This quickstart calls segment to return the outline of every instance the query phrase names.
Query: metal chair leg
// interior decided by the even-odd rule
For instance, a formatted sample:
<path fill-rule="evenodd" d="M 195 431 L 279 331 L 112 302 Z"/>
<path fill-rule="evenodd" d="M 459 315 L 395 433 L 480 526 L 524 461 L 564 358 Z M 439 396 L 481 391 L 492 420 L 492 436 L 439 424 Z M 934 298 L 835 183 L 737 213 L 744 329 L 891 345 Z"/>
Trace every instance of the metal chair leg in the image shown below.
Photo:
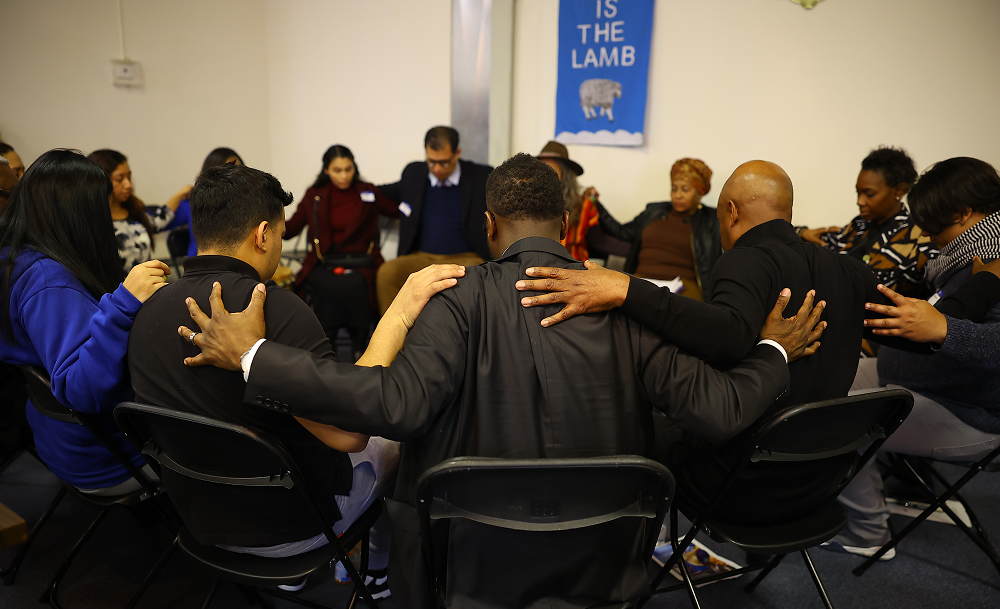
<path fill-rule="evenodd" d="M 996 457 L 992 452 L 988 457 L 974 466 L 949 488 L 940 495 L 920 514 L 901 531 L 898 536 L 895 536 L 877 552 L 852 571 L 853 575 L 860 576 L 873 564 L 877 561 L 887 552 L 894 547 L 914 529 L 940 507 L 955 494 L 983 468 L 989 457 Z"/>
<path fill-rule="evenodd" d="M 801 553 L 811 577 L 818 590 L 825 607 L 828 609 L 834 609 L 818 575 L 812 562 L 807 550 L 802 550 Z"/>
<path fill-rule="evenodd" d="M 158 560 L 152 569 L 146 577 L 126 607 L 126 609 L 133 609 L 138 602 L 149 587 L 168 559 L 178 544 L 176 536 L 175 538 Z"/>
<path fill-rule="evenodd" d="M 57 599 L 58 587 L 64 577 L 77 553 L 81 550 L 86 541 L 90 538 L 113 507 L 113 505 L 104 507 L 88 528 L 76 543 L 62 563 L 41 597 L 38 602 L 45 604 L 50 604 L 57 609 L 61 609 Z"/>
<path fill-rule="evenodd" d="M 677 564 L 682 558 L 682 551 L 680 554 L 677 548 L 686 548 L 692 542 L 698 531 L 697 527 L 692 526 L 679 546 L 675 542 L 673 553 L 658 574 L 651 583 L 651 589 L 655 592 L 665 577 L 670 571 L 674 564 Z M 677 517 L 677 509 L 672 507 L 670 516 L 671 520 L 672 540 L 676 537 Z"/>
<path fill-rule="evenodd" d="M 760 582 L 781 562 L 786 555 L 782 554 L 783 555 L 778 555 L 768 561 L 768 563 L 749 584 L 746 585 L 744 589 L 746 593 L 752 593 Z"/>
<path fill-rule="evenodd" d="M 201 609 L 208 609 L 209 606 L 221 582 L 221 578 L 217 578 L 214 582 L 207 596 L 204 601 Z"/>
<path fill-rule="evenodd" d="M 27 539 L 22 545 L 11 564 L 6 570 L 1 572 L 4 576 L 4 585 L 11 585 L 14 583 L 17 573 L 26 556 L 28 551 L 41 529 L 55 510 L 67 492 L 65 485 L 63 485 L 49 506 L 40 518 L 32 528 Z"/>
<path fill-rule="evenodd" d="M 688 544 L 681 546 L 678 541 L 678 536 L 677 532 L 678 528 L 677 515 L 677 511 L 672 509 L 671 516 L 671 541 L 673 550 L 671 559 L 675 556 L 681 556 L 677 562 L 683 578 L 692 606 L 696 609 L 700 609 L 700 605 L 683 557 L 683 553 Z M 668 568 L 665 564 L 664 571 Z"/>
<path fill-rule="evenodd" d="M 370 547 L 369 549 L 370 531 L 366 531 L 361 541 L 361 568 L 359 572 L 363 582 L 366 578 L 368 572 Z M 355 584 L 348 609 L 355 609 L 357 602 L 360 597 L 359 590 L 361 589 Z"/>

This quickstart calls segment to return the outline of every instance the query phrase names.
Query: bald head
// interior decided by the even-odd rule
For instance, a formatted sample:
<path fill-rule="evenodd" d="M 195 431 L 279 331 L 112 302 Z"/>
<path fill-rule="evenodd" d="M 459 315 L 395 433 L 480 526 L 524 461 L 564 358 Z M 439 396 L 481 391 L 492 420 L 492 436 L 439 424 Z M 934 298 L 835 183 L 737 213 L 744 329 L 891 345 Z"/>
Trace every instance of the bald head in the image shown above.
<path fill-rule="evenodd" d="M 756 226 L 775 219 L 780 219 L 790 222 L 792 217 L 793 191 L 791 180 L 781 167 L 771 162 L 757 160 L 748 162 L 739 166 L 725 184 L 719 197 L 718 213 L 723 247 L 728 250 L 743 234 Z"/>

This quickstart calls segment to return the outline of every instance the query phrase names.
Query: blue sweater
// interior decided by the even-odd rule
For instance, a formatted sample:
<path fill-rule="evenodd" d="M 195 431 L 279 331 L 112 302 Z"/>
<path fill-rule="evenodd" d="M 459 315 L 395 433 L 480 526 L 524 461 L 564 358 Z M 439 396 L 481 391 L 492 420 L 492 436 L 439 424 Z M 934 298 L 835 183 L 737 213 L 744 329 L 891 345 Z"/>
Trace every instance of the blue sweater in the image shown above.
<path fill-rule="evenodd" d="M 895 384 L 920 394 L 943 405 L 965 424 L 987 433 L 1000 434 L 1000 339 L 1000 305 L 996 305 L 980 323 L 947 317 L 948 331 L 947 337 L 940 350 L 933 355 L 919 355 L 883 347 L 878 353 L 878 370 L 881 385 Z M 941 289 L 945 296 L 952 294 L 971 277 L 971 265 L 953 275 Z"/>
<path fill-rule="evenodd" d="M 122 284 L 113 293 L 96 300 L 73 274 L 60 264 L 28 248 L 18 258 L 12 277 L 10 307 L 16 344 L 10 345 L 0 339 L 0 360 L 15 365 L 29 364 L 43 367 L 50 375 L 53 394 L 60 402 L 79 412 L 107 414 L 102 423 L 115 441 L 137 466 L 146 463 L 112 422 L 111 413 L 117 403 L 134 398 L 127 374 L 126 348 L 130 329 L 141 304 Z M 84 427 L 49 419 L 38 412 L 28 403 L 27 417 L 33 431 L 39 455 L 53 473 L 65 481 L 80 488 L 105 488 L 124 482 L 130 475 Z"/>

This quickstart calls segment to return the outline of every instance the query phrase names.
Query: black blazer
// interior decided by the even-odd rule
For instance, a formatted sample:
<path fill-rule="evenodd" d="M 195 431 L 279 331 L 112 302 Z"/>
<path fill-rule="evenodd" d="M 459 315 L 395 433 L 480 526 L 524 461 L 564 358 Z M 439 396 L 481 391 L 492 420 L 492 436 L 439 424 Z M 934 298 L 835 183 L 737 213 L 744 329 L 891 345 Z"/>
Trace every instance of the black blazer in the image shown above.
<path fill-rule="evenodd" d="M 416 481 L 424 471 L 448 458 L 464 455 L 505 458 L 543 458 L 651 454 L 653 407 L 663 412 L 675 425 L 697 436 L 721 442 L 749 426 L 785 388 L 788 379 L 786 362 L 774 347 L 760 345 L 729 371 L 723 373 L 682 352 L 616 311 L 579 316 L 549 329 L 539 323 L 562 305 L 522 308 L 515 284 L 529 265 L 583 269 L 556 240 L 534 237 L 513 243 L 502 260 L 468 268 L 456 286 L 431 298 L 392 364 L 386 368 L 364 368 L 317 359 L 310 353 L 267 341 L 260 346 L 251 367 L 245 399 L 265 406 L 285 408 L 301 417 L 404 442 L 394 499 L 388 502 L 394 528 L 390 578 L 394 596 L 421 607 L 426 589 L 414 495 Z M 624 600 L 650 592 L 643 567 L 620 556 L 622 529 L 609 530 L 609 542 L 596 547 L 574 545 L 571 532 L 533 546 L 535 557 L 506 552 L 508 532 L 502 530 L 496 540 L 483 530 L 451 527 L 442 536 L 472 534 L 478 548 L 463 555 L 450 551 L 449 562 L 464 566 L 448 574 L 449 602 L 473 591 L 491 607 L 528 607 L 543 599 L 511 595 L 510 590 L 561 590 L 561 596 L 544 599 L 549 607 L 577 607 L 563 599 L 606 599 L 616 593 Z"/>
<path fill-rule="evenodd" d="M 429 186 L 429 168 L 425 162 L 419 161 L 411 163 L 404 168 L 399 182 L 379 186 L 381 192 L 398 204 L 405 202 L 410 206 L 411 210 L 408 216 L 403 212 L 400 219 L 400 228 L 398 256 L 414 253 L 419 242 L 419 234 L 426 190 Z M 459 184 L 461 192 L 463 216 L 462 223 L 465 235 L 477 254 L 485 260 L 493 259 L 482 227 L 486 208 L 486 180 L 494 168 L 460 159 L 461 173 Z"/>
<path fill-rule="evenodd" d="M 819 248 L 799 238 L 790 223 L 780 219 L 767 222 L 748 230 L 719 260 L 712 275 L 712 299 L 704 303 L 680 297 L 640 279 L 632 279 L 622 311 L 681 348 L 720 367 L 738 362 L 752 349 L 764 320 L 774 305 L 782 288 L 789 288 L 793 295 L 784 315 L 795 315 L 809 289 L 816 289 L 816 301 L 827 301 L 822 319 L 829 323 L 816 354 L 790 363 L 790 390 L 773 408 L 846 396 L 855 377 L 862 337 L 895 347 L 923 352 L 929 347 L 896 338 L 874 336 L 863 324 L 866 302 L 890 303 L 877 289 L 878 280 L 871 269 L 857 259 Z M 799 463 L 761 462 L 748 467 L 716 514 L 751 522 L 789 518 L 811 508 L 807 494 L 818 500 L 829 496 L 838 471 L 847 472 L 857 455 Z M 706 501 L 725 477 L 748 438 L 748 432 L 726 443 L 709 447 L 697 439 L 686 441 L 688 466 L 674 472 L 688 499 Z M 937 307 L 949 316 L 980 320 L 1000 298 L 1000 280 L 984 271 L 965 292 L 939 302 Z M 982 286 L 991 297 L 983 297 Z"/>

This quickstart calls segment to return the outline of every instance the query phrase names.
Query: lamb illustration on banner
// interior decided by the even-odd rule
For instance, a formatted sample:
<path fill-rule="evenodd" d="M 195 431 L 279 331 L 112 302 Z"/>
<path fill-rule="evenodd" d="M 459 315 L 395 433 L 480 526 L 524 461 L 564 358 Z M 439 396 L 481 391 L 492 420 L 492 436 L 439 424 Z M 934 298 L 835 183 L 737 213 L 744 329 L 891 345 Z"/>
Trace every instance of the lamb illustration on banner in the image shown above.
<path fill-rule="evenodd" d="M 606 114 L 610 122 L 614 122 L 612 110 L 615 98 L 621 98 L 622 92 L 622 87 L 621 83 L 607 79 L 596 78 L 585 80 L 580 87 L 580 104 L 588 121 L 597 118 L 598 114 L 594 108 L 600 108 L 600 115 L 604 116 Z"/>

